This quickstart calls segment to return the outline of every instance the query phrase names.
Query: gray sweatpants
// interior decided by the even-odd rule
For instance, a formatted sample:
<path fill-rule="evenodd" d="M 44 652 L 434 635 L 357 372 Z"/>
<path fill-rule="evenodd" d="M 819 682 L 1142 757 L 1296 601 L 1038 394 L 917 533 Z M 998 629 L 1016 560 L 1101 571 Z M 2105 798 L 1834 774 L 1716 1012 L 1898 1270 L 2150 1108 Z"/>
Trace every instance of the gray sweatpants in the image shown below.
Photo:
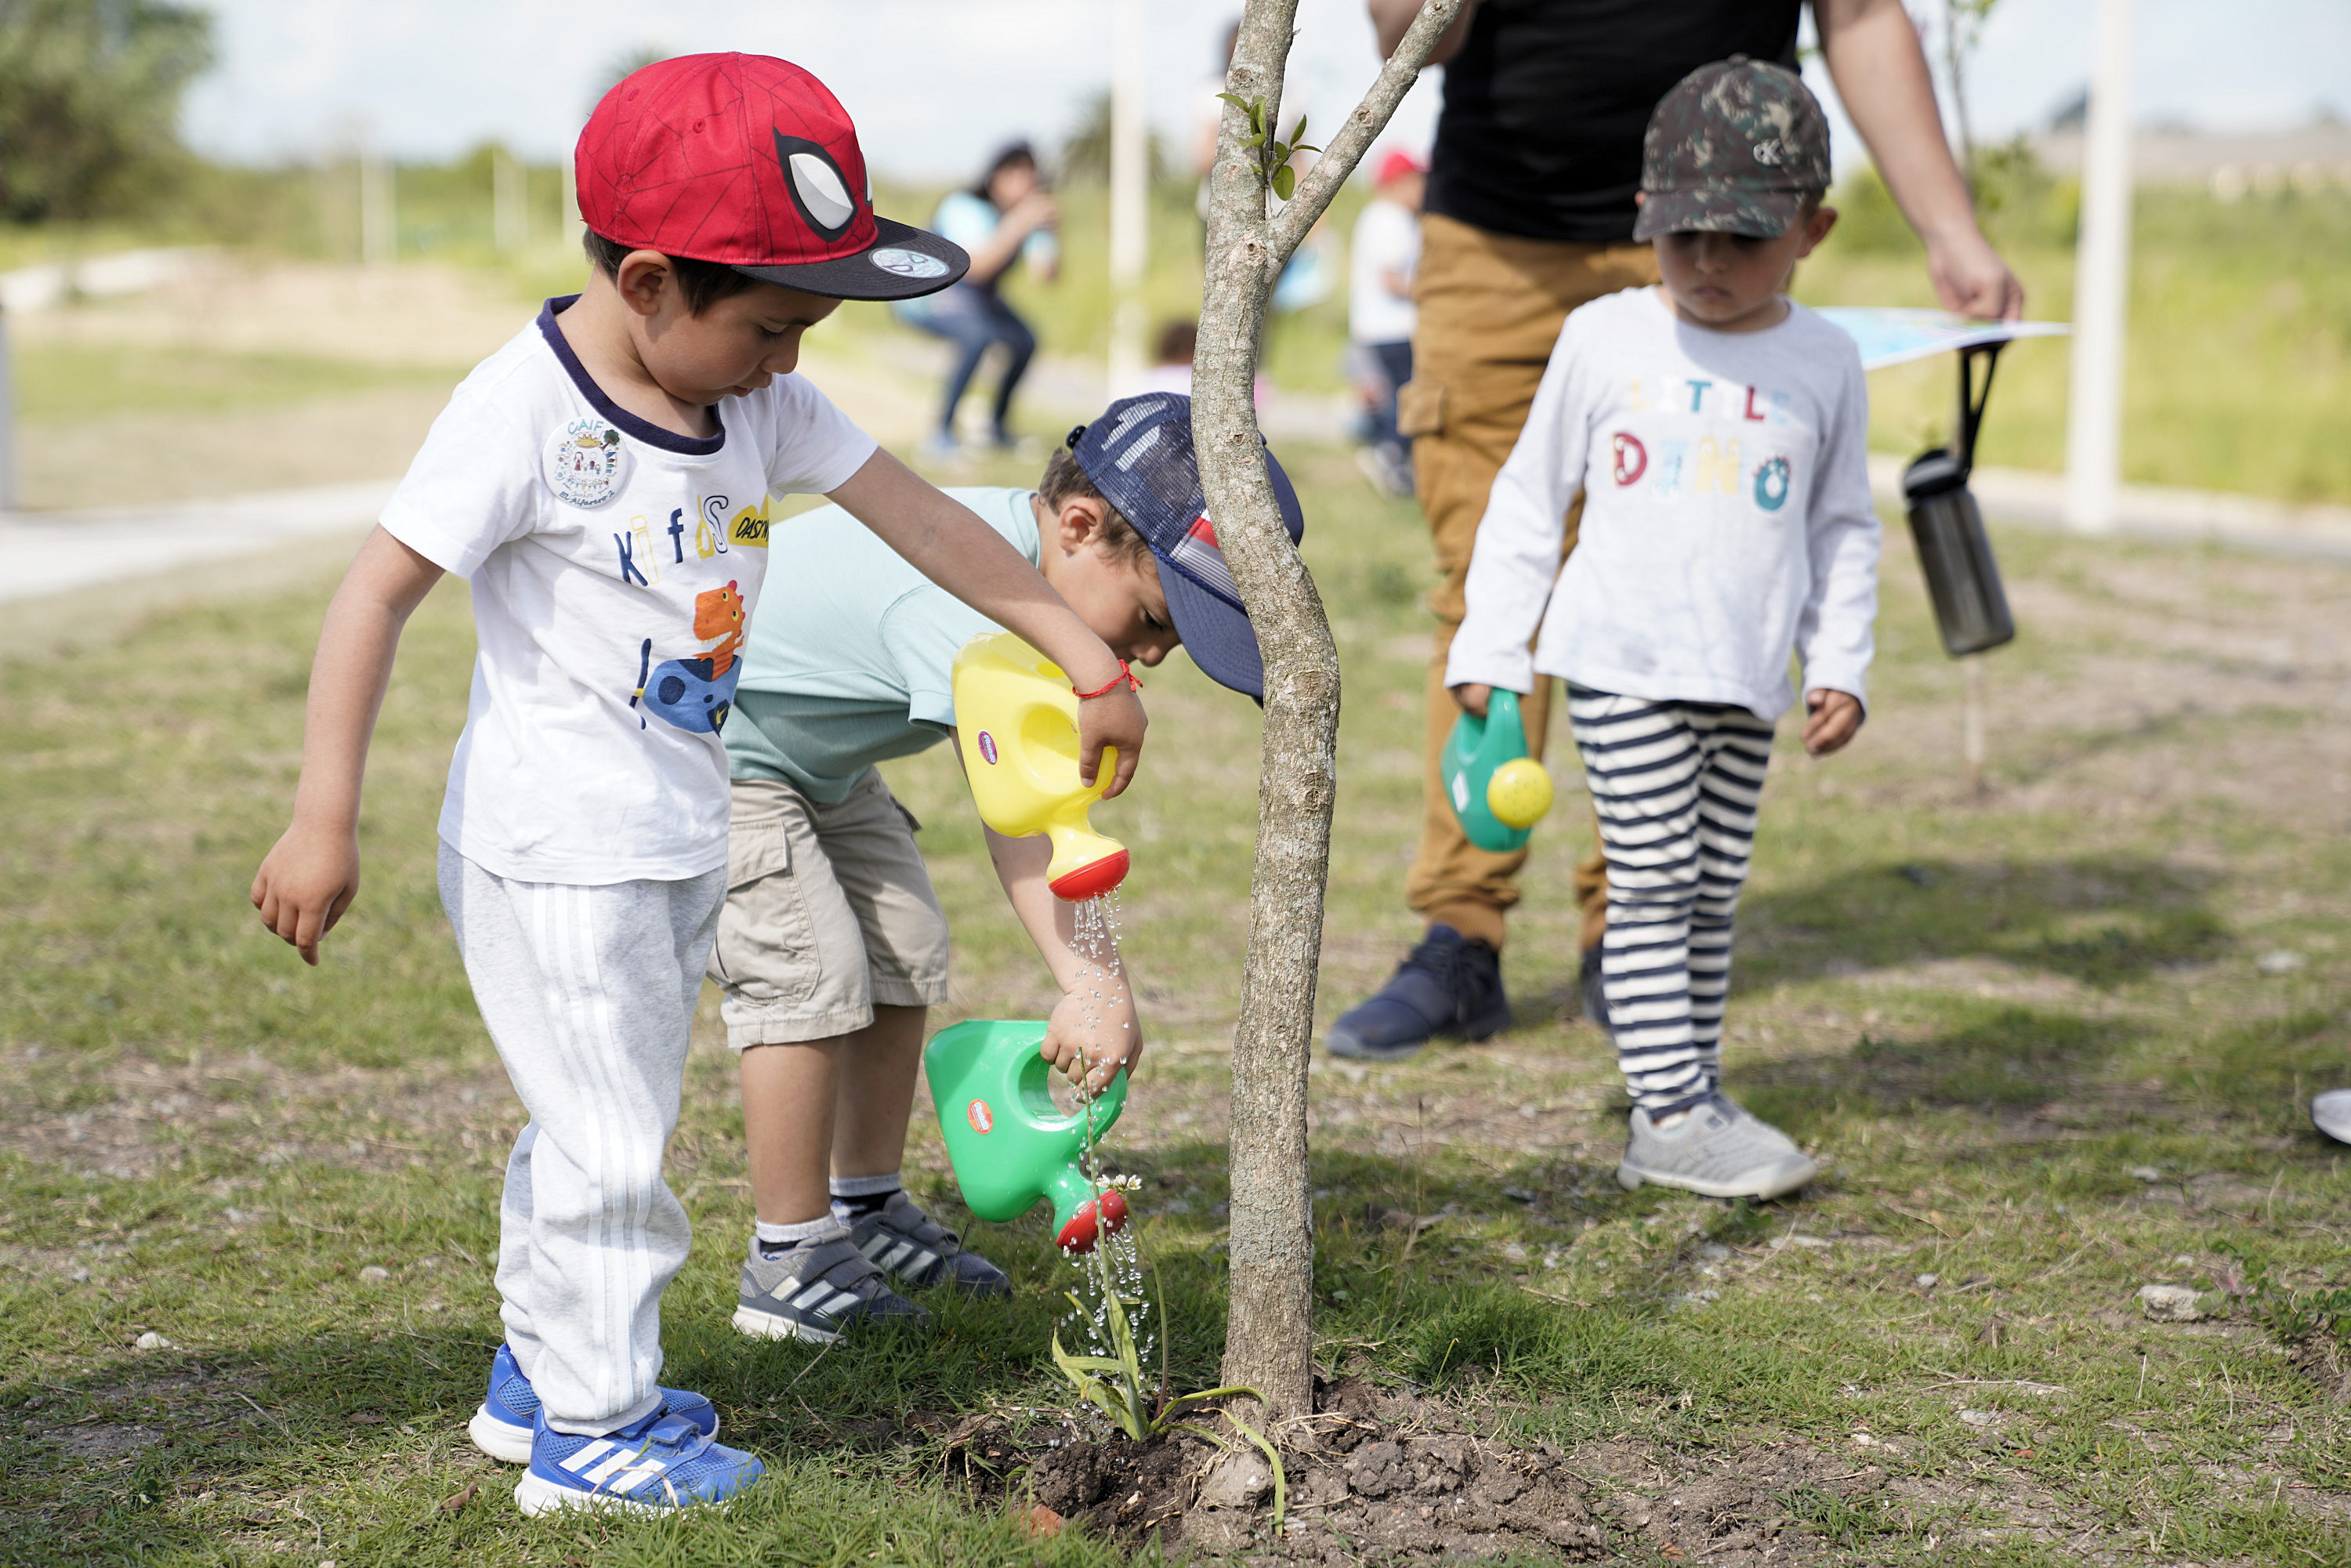
<path fill-rule="evenodd" d="M 510 1153 L 503 1194 L 497 1280 L 507 1341 L 556 1430 L 598 1435 L 651 1414 L 660 1400 L 659 1297 L 688 1255 L 688 1218 L 662 1177 L 663 1158 L 677 1117 L 692 1018 L 726 885 L 723 869 L 691 880 L 586 885 L 515 882 L 492 873 L 442 842 L 438 864 L 439 886 L 481 1014 L 529 1118 Z"/>

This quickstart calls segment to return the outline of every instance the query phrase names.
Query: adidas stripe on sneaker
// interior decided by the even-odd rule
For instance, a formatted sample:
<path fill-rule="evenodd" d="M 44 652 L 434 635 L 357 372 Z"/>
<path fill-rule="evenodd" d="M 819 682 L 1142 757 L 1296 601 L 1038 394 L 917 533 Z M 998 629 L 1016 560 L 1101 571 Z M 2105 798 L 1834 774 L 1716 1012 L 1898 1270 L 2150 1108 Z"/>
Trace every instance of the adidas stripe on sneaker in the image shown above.
<path fill-rule="evenodd" d="M 485 1398 L 468 1424 L 468 1435 L 476 1448 L 496 1459 L 524 1465 L 531 1460 L 536 1420 L 542 1402 L 515 1360 L 510 1346 L 501 1343 L 494 1358 Z M 716 1437 L 720 1417 L 707 1398 L 689 1391 L 664 1388 L 662 1413 L 687 1420 L 704 1437 Z"/>
<path fill-rule="evenodd" d="M 541 1416 L 535 1427 L 529 1468 L 515 1490 L 517 1509 L 533 1517 L 569 1509 L 609 1509 L 626 1512 L 656 1513 L 702 1503 L 722 1502 L 740 1494 L 765 1473 L 760 1460 L 745 1452 L 721 1446 L 684 1419 L 659 1412 L 631 1427 L 599 1437 L 549 1430 Z"/>
<path fill-rule="evenodd" d="M 930 1326 L 930 1313 L 890 1290 L 876 1264 L 854 1245 L 847 1227 L 838 1227 L 769 1257 L 755 1239 L 742 1272 L 734 1326 L 749 1336 L 832 1343 L 856 1324 L 897 1322 L 922 1329 Z"/>

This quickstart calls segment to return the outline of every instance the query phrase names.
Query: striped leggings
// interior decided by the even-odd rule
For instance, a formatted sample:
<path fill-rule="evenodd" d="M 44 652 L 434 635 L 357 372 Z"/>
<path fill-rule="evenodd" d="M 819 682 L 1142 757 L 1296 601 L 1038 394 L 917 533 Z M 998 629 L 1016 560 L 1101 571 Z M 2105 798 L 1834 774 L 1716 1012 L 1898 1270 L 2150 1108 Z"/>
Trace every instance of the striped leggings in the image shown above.
<path fill-rule="evenodd" d="M 1716 1089 L 1735 907 L 1747 872 L 1774 726 L 1731 705 L 1636 699 L 1570 685 L 1569 708 L 1609 872 L 1607 928 L 1603 951 L 1603 986 L 1621 1067 L 1635 1102 L 1656 1115 L 1698 1103 Z"/>

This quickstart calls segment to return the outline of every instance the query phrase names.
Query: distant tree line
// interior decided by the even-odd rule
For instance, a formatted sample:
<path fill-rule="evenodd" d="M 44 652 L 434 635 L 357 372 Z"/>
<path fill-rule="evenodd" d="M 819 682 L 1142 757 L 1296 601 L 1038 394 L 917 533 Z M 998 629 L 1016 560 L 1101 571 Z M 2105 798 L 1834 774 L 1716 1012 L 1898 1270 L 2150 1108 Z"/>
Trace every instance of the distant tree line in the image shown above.
<path fill-rule="evenodd" d="M 0 0 L 0 218 L 17 223 L 88 219 L 136 211 L 156 201 L 191 162 L 177 131 L 183 89 L 214 61 L 213 19 L 202 10 L 163 0 Z"/>

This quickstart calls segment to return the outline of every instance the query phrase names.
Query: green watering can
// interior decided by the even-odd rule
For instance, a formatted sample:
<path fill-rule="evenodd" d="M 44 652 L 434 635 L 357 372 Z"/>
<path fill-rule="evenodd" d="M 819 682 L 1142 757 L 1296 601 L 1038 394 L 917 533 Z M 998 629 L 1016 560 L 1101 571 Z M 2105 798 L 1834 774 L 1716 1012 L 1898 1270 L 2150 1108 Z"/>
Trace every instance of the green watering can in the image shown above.
<path fill-rule="evenodd" d="M 1124 1195 L 1113 1188 L 1097 1192 L 1080 1165 L 1087 1129 L 1087 1113 L 1062 1113 L 1052 1101 L 1049 1086 L 1053 1068 L 1039 1052 L 1048 1028 L 1043 1020 L 968 1020 L 939 1031 L 925 1048 L 925 1066 L 941 1129 L 966 1204 L 979 1218 L 1008 1222 L 1046 1197 L 1053 1204 L 1057 1244 L 1071 1254 L 1090 1251 L 1102 1235 L 1117 1233 L 1129 1218 Z M 1116 1122 L 1127 1096 L 1127 1077 L 1123 1069 L 1093 1100 L 1092 1120 L 1096 1139 Z"/>
<path fill-rule="evenodd" d="M 1551 809 L 1554 788 L 1541 763 L 1530 756 L 1517 693 L 1497 688 L 1490 691 L 1488 716 L 1482 719 L 1465 711 L 1459 716 L 1441 751 L 1440 772 L 1447 798 L 1469 841 L 1480 849 L 1497 853 L 1517 851 L 1526 843 L 1531 827 Z"/>

